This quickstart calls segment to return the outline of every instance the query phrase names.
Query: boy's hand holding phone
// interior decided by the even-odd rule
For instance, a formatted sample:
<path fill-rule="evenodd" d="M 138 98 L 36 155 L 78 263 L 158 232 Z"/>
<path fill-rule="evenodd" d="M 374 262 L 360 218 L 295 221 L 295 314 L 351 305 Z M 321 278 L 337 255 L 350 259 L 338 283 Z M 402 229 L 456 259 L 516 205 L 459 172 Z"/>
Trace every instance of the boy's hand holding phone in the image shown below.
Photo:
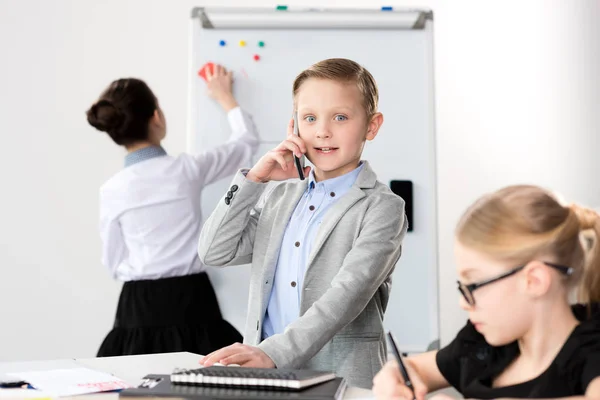
<path fill-rule="evenodd" d="M 256 182 L 282 181 L 299 177 L 294 160 L 294 156 L 301 158 L 307 151 L 304 141 L 298 136 L 294 134 L 294 119 L 291 119 L 288 125 L 287 134 L 287 138 L 276 147 L 265 154 L 246 175 L 246 179 Z M 305 167 L 303 170 L 305 177 L 310 173 L 310 167 Z"/>

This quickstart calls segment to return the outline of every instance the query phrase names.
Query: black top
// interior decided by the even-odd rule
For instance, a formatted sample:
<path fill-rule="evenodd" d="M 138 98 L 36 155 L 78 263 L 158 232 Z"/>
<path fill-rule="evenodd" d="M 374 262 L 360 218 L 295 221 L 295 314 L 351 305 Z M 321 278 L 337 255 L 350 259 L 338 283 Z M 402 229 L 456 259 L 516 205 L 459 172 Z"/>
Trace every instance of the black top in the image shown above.
<path fill-rule="evenodd" d="M 574 314 L 581 322 L 573 331 L 547 370 L 532 380 L 511 386 L 492 388 L 492 381 L 520 354 L 517 342 L 498 347 L 490 346 L 480 334 L 469 321 L 449 345 L 439 351 L 436 357 L 437 366 L 446 380 L 466 398 L 489 399 L 501 397 L 530 398 L 548 398 L 584 395 L 588 384 L 595 378 L 600 376 L 600 304 L 594 304 L 589 319 L 586 305 L 577 305 L 573 307 Z"/>

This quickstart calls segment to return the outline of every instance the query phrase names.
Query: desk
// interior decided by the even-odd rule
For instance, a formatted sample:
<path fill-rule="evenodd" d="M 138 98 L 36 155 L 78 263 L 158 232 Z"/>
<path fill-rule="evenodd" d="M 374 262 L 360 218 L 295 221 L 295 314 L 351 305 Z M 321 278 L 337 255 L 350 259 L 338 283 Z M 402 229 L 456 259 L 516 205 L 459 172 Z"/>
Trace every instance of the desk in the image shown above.
<path fill-rule="evenodd" d="M 45 370 L 61 368 L 67 368 L 86 367 L 111 374 L 124 380 L 134 386 L 138 384 L 143 376 L 150 373 L 161 374 L 170 374 L 174 368 L 197 368 L 200 356 L 192 353 L 182 352 L 178 353 L 169 353 L 145 355 L 97 358 L 81 359 L 69 359 L 45 361 L 21 362 L 10 362 L 0 363 L 0 374 L 21 371 Z M 372 399 L 372 391 L 358 388 L 348 388 L 344 400 Z M 73 400 L 118 400 L 118 393 L 106 393 L 72 397 Z"/>

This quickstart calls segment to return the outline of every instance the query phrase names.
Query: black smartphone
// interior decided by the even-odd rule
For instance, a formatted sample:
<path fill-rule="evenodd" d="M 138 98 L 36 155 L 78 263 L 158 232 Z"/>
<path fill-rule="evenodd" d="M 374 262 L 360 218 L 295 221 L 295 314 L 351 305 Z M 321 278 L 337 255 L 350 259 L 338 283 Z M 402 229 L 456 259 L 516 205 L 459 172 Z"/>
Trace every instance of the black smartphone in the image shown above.
<path fill-rule="evenodd" d="M 401 197 L 405 202 L 405 211 L 408 223 L 408 231 L 411 232 L 414 230 L 413 202 L 413 182 L 406 180 L 392 180 L 390 183 L 390 187 L 391 191 Z"/>
<path fill-rule="evenodd" d="M 304 180 L 305 179 L 304 172 L 304 157 L 303 155 L 300 159 L 294 155 L 294 160 L 298 173 L 300 180 Z M 294 127 L 293 131 L 294 135 L 299 136 L 298 120 L 297 115 L 297 111 L 294 111 L 293 115 Z"/>

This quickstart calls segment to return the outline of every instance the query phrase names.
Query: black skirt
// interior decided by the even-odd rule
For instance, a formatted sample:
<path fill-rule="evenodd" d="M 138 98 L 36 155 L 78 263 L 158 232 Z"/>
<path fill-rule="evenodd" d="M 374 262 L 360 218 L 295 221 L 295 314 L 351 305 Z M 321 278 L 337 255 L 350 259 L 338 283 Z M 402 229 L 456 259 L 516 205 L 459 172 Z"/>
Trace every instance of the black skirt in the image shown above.
<path fill-rule="evenodd" d="M 242 341 L 242 337 L 236 329 L 222 318 L 214 291 L 206 272 L 192 275 L 154 280 L 131 281 L 124 283 L 119 300 L 114 326 L 101 345 L 97 357 L 175 352 L 185 351 L 205 355 L 220 348 Z"/>

